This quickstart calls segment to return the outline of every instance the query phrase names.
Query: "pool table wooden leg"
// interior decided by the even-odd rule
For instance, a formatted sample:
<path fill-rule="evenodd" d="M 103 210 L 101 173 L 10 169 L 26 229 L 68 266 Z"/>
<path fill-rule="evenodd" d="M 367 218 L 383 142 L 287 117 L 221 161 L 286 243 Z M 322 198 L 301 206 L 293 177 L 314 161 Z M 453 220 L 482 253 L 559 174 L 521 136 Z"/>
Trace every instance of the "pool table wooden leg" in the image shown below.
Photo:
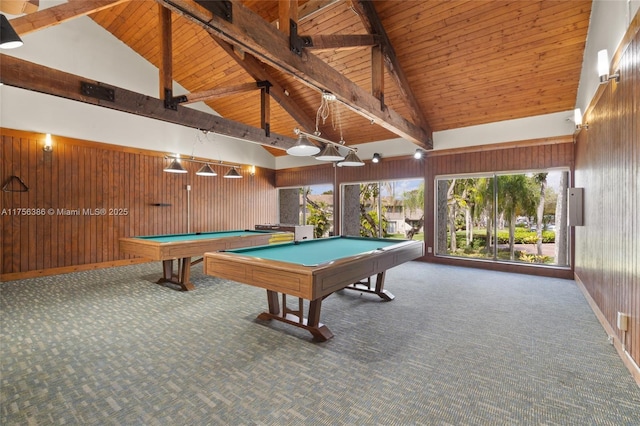
<path fill-rule="evenodd" d="M 162 278 L 156 282 L 159 284 L 167 282 L 178 285 L 185 291 L 195 290 L 195 286 L 190 281 L 190 267 L 191 265 L 190 258 L 183 258 L 178 261 L 178 274 L 177 276 L 173 274 L 173 260 L 163 260 L 163 278 Z"/>
<path fill-rule="evenodd" d="M 298 310 L 294 310 L 286 308 L 286 295 L 283 293 L 283 306 L 281 311 L 277 292 L 271 290 L 267 290 L 267 298 L 269 310 L 258 315 L 258 319 L 267 321 L 272 319 L 276 320 L 305 329 L 311 333 L 315 340 L 320 341 L 326 341 L 334 336 L 327 326 L 320 322 L 321 305 L 323 298 L 309 301 L 308 315 L 305 319 L 302 309 L 303 303 L 303 299 L 299 298 L 299 303 Z"/>
<path fill-rule="evenodd" d="M 360 282 L 351 284 L 345 288 L 345 289 L 358 291 L 375 294 L 381 298 L 386 301 L 391 301 L 396 297 L 391 293 L 384 289 L 384 285 L 386 270 L 377 274 L 376 278 L 375 289 L 371 289 L 371 277 L 368 278 L 366 282 Z"/>
<path fill-rule="evenodd" d="M 269 313 L 273 315 L 278 315 L 280 312 L 280 307 L 278 299 L 278 292 L 273 291 L 271 290 L 267 290 L 267 299 L 268 303 Z"/>

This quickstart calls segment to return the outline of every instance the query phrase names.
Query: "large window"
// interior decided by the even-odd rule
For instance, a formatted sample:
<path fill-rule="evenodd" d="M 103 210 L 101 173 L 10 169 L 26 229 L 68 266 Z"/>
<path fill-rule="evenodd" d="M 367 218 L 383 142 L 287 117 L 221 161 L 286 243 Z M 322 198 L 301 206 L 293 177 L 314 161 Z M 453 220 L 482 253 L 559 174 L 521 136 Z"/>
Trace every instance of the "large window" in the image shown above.
<path fill-rule="evenodd" d="M 364 182 L 347 184 L 342 185 L 342 234 L 369 237 L 413 239 L 423 239 L 424 209 L 424 179 L 414 179 L 412 180 Z"/>
<path fill-rule="evenodd" d="M 443 176 L 436 178 L 436 201 L 435 205 L 436 227 L 435 247 L 437 255 L 451 256 L 498 261 L 527 263 L 543 265 L 569 266 L 567 211 L 567 193 L 569 172 L 565 170 L 546 170 L 529 172 L 505 174 Z"/>
<path fill-rule="evenodd" d="M 310 186 L 287 188 L 283 188 L 279 190 L 279 207 L 280 205 L 279 219 L 281 224 L 310 225 L 314 225 L 314 238 L 319 238 L 333 235 L 334 231 L 333 227 L 334 219 L 333 185 L 314 185 Z"/>

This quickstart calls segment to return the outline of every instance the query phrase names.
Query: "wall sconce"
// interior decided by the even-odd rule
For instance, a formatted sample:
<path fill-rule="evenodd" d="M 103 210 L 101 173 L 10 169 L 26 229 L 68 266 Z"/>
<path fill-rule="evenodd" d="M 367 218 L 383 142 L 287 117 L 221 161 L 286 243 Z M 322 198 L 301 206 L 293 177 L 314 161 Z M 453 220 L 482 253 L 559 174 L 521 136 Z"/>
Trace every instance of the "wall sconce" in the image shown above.
<path fill-rule="evenodd" d="M 43 148 L 43 151 L 47 152 L 51 152 L 52 150 L 52 144 L 51 135 L 46 133 L 45 140 Z"/>
<path fill-rule="evenodd" d="M 416 150 L 413 156 L 414 156 L 415 159 L 422 159 L 424 154 L 424 151 L 420 149 L 416 149 Z"/>
<path fill-rule="evenodd" d="M 19 47 L 23 45 L 23 42 L 10 24 L 8 20 L 4 14 L 0 14 L 0 48 L 5 49 L 11 49 Z"/>
<path fill-rule="evenodd" d="M 251 177 L 254 177 L 256 172 L 256 169 L 254 165 L 251 165 L 249 168 L 249 173 Z"/>
<path fill-rule="evenodd" d="M 381 159 L 381 157 L 379 153 L 374 153 L 372 159 L 372 163 L 379 163 Z"/>
<path fill-rule="evenodd" d="M 578 130 L 583 129 L 588 130 L 588 124 L 583 124 L 582 119 L 582 114 L 580 108 L 576 108 L 575 110 L 574 108 L 574 121 L 576 130 Z"/>
<path fill-rule="evenodd" d="M 615 80 L 616 82 L 620 82 L 620 76 L 619 72 L 609 76 L 610 63 L 609 62 L 608 53 L 606 49 L 598 51 L 598 61 L 597 66 L 600 79 L 600 84 L 604 84 L 611 80 Z"/>

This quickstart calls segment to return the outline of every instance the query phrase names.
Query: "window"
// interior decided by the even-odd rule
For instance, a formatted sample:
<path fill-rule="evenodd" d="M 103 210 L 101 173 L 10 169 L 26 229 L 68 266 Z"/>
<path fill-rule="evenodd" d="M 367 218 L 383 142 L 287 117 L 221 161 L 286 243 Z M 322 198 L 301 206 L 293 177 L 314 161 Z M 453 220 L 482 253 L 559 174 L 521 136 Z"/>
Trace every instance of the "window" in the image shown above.
<path fill-rule="evenodd" d="M 411 180 L 366 182 L 346 184 L 342 184 L 342 234 L 345 235 L 382 238 L 423 239 L 424 209 L 424 179 L 413 179 Z"/>
<path fill-rule="evenodd" d="M 279 189 L 279 220 L 281 224 L 314 225 L 314 238 L 319 238 L 333 235 L 333 185 L 314 185 L 309 186 L 290 188 L 283 188 Z"/>
<path fill-rule="evenodd" d="M 461 257 L 496 261 L 529 263 L 542 265 L 569 266 L 569 255 L 567 212 L 567 193 L 569 172 L 565 170 L 547 170 L 520 173 L 447 176 L 438 177 L 435 184 L 436 200 L 435 208 L 436 224 L 436 255 Z"/>

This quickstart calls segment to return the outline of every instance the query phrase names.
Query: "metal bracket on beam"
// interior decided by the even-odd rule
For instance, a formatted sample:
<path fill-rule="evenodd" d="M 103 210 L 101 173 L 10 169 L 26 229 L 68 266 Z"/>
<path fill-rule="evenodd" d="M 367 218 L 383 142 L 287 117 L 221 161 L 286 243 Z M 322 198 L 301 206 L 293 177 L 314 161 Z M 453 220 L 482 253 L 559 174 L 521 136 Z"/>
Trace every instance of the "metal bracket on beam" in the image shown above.
<path fill-rule="evenodd" d="M 232 23 L 232 2 L 227 0 L 195 0 L 195 2 L 203 7 L 215 15 L 231 23 Z"/>
<path fill-rule="evenodd" d="M 256 82 L 257 86 L 261 89 L 261 124 L 265 132 L 265 137 L 270 137 L 270 122 L 269 101 L 268 97 L 270 92 L 270 88 L 272 85 L 269 81 L 265 80 Z"/>
<path fill-rule="evenodd" d="M 98 84 L 85 82 L 81 82 L 81 93 L 86 96 L 101 100 L 113 102 L 115 101 L 115 90 Z"/>
<path fill-rule="evenodd" d="M 304 47 L 309 47 L 313 46 L 313 42 L 311 36 L 299 36 L 297 32 L 297 24 L 294 20 L 290 20 L 290 50 L 299 56 L 302 56 L 302 52 Z"/>
<path fill-rule="evenodd" d="M 178 104 L 185 102 L 189 99 L 184 95 L 173 97 L 171 89 L 165 88 L 164 105 L 165 109 L 169 109 L 177 111 Z"/>
<path fill-rule="evenodd" d="M 266 94 L 269 94 L 269 90 L 272 85 L 269 81 L 265 80 L 263 81 L 257 81 L 256 83 L 258 88 L 265 90 Z"/>

